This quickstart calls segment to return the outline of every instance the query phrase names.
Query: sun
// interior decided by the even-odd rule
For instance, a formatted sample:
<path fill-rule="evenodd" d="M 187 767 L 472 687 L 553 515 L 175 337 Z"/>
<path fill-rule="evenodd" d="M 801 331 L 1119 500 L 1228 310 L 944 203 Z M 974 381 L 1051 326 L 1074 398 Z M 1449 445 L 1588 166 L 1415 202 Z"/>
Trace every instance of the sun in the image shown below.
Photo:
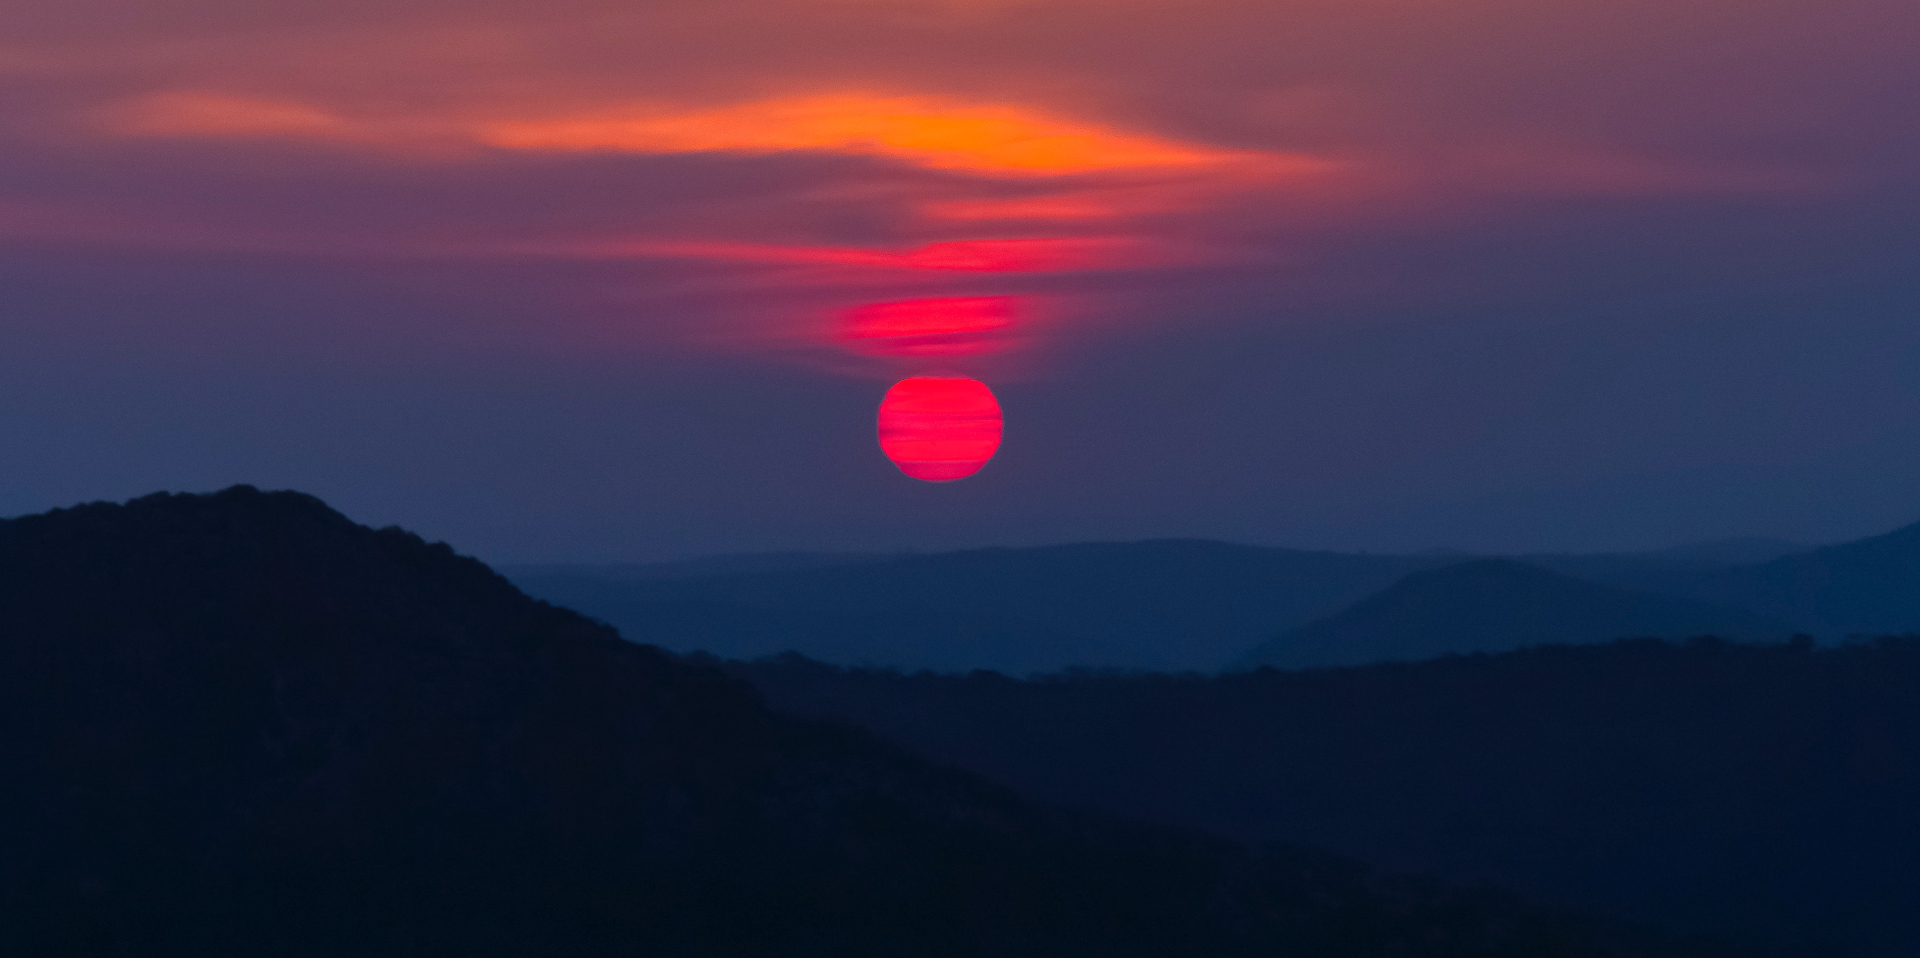
<path fill-rule="evenodd" d="M 878 436 L 881 450 L 907 476 L 929 482 L 950 482 L 978 472 L 996 452 L 1002 440 L 1003 415 L 997 399 L 985 384 L 972 378 L 923 376 L 904 379 L 889 389 L 881 403 L 878 415 Z"/>

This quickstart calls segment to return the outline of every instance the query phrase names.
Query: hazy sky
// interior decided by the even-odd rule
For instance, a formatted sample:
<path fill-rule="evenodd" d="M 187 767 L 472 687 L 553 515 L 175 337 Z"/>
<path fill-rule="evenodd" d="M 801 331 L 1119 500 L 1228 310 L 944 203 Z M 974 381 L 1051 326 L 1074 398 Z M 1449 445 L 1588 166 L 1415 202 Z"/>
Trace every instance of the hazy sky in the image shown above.
<path fill-rule="evenodd" d="M 308 0 L 0 0 L 0 512 L 243 482 L 312 491 L 365 522 L 398 522 L 492 560 L 638 559 L 766 548 L 895 549 L 1179 535 L 1340 548 L 1601 549 L 1747 534 L 1836 541 L 1920 519 L 1920 4 L 1905 0 Z M 991 384 L 1007 415 L 1001 454 L 973 478 L 934 486 L 902 477 L 875 446 L 873 412 L 891 381 L 917 372 L 965 373 Z"/>

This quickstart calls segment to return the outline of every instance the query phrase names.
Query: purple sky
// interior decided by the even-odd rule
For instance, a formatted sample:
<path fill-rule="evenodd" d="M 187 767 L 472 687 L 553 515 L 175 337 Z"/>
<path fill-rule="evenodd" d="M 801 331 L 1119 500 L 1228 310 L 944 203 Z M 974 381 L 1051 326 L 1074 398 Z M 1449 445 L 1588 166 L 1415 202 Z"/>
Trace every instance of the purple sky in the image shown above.
<path fill-rule="evenodd" d="M 909 0 L 332 0 L 0 1 L 0 513 L 240 482 L 313 491 L 364 522 L 399 522 L 493 561 L 641 559 L 760 549 L 897 549 L 1181 535 L 1348 549 L 1607 550 L 1745 534 L 1837 541 L 1920 519 L 1920 7 L 1909 0 Z M 875 446 L 873 411 L 892 380 L 929 371 L 977 376 L 994 387 L 1007 416 L 1000 455 L 976 477 L 934 486 L 901 477 Z"/>

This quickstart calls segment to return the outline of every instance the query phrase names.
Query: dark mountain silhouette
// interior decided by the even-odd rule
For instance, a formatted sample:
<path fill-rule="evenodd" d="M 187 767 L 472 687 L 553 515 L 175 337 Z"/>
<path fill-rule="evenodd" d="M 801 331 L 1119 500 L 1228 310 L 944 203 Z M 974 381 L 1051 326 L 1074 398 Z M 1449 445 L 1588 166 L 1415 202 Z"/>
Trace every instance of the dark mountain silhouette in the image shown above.
<path fill-rule="evenodd" d="M 860 732 L 768 713 L 744 682 L 630 642 L 577 614 L 528 599 L 479 563 L 401 531 L 361 528 L 310 497 L 240 488 L 209 496 L 162 495 L 0 522 L 0 944 L 7 954 L 114 956 L 1086 956 L 1238 955 L 1519 956 L 1700 954 L 1477 894 L 1378 880 L 1325 855 L 1276 849 L 1256 856 L 1215 840 L 1043 811 L 980 779 L 919 761 Z"/>
<path fill-rule="evenodd" d="M 1804 641 L 1756 647 L 1698 640 L 1685 646 L 1650 640 L 1446 658 L 1419 664 L 1293 672 L 1266 669 L 1214 677 L 1072 673 L 1023 682 L 988 672 L 959 676 L 840 669 L 791 657 L 728 666 L 760 688 L 776 708 L 856 723 L 936 758 L 990 775 L 1037 797 L 1261 840 L 1307 841 L 1392 868 L 1502 884 L 1566 905 L 1608 909 L 1677 927 L 1854 958 L 1912 958 L 1920 949 L 1920 639 L 1910 637 L 1826 650 Z"/>
<path fill-rule="evenodd" d="M 1794 628 L 1756 614 L 1676 597 L 1634 591 L 1587 581 L 1514 560 L 1485 559 L 1418 572 L 1330 617 L 1281 634 L 1251 650 L 1235 664 L 1239 667 L 1303 668 L 1428 659 L 1451 653 L 1500 652 L 1531 645 L 1587 643 L 1626 637 L 1684 637 L 1709 634 L 1742 639 L 1785 639 Z"/>

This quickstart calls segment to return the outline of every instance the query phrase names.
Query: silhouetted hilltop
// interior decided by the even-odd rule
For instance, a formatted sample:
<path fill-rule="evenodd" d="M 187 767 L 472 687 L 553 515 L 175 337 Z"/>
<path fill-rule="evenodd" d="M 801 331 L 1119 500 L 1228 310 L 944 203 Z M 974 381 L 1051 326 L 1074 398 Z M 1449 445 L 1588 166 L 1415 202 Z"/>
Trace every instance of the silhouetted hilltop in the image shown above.
<path fill-rule="evenodd" d="M 1783 557 L 1760 565 L 1704 573 L 1680 579 L 1667 588 L 1716 602 L 1748 608 L 1792 622 L 1809 631 L 1829 637 L 1920 630 L 1920 523 L 1887 534 Z"/>
<path fill-rule="evenodd" d="M 955 676 L 840 669 L 791 657 L 727 666 L 755 683 L 776 708 L 848 721 L 1041 798 L 1260 840 L 1308 841 L 1393 869 L 1495 883 L 1566 905 L 1610 909 L 1679 927 L 1858 958 L 1910 958 L 1920 951 L 1920 637 L 1826 650 L 1804 642 L 1751 647 L 1704 641 L 1678 646 L 1653 640 L 1448 658 L 1417 664 L 1295 672 L 1266 669 L 1215 677 L 1077 673 L 1024 682 L 989 673 Z"/>
<path fill-rule="evenodd" d="M 1707 634 L 1744 639 L 1785 639 L 1794 629 L 1757 614 L 1676 597 L 1639 592 L 1588 581 L 1513 560 L 1486 559 L 1420 571 L 1330 617 L 1277 636 L 1247 653 L 1236 665 L 1244 669 L 1265 665 L 1283 668 L 1303 668 L 1428 659 L 1451 653 L 1500 652 L 1531 645 L 1587 643 L 1626 637 L 1684 637 Z"/>
<path fill-rule="evenodd" d="M 0 943 L 8 954 L 132 956 L 666 955 L 671 956 L 1475 955 L 1683 954 L 1483 895 L 1466 896 L 1377 881 L 1334 859 L 1299 851 L 1250 856 L 1220 842 L 1045 813 L 974 777 L 923 763 L 856 732 L 768 714 L 745 683 L 631 643 L 573 613 L 528 599 L 479 563 L 400 531 L 361 528 L 308 496 L 237 488 L 206 496 L 161 495 L 0 522 Z"/>

